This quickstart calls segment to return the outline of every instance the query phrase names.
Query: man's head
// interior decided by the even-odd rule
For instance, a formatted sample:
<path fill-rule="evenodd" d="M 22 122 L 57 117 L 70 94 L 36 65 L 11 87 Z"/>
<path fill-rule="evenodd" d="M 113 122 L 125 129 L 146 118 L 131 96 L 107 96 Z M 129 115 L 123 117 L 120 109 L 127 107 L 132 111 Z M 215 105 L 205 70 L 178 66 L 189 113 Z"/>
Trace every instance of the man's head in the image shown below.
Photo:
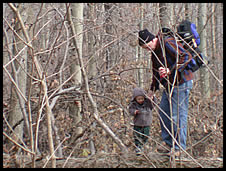
<path fill-rule="evenodd" d="M 139 45 L 143 48 L 150 50 L 150 48 L 153 50 L 155 50 L 157 42 L 157 38 L 151 33 L 146 29 L 139 31 L 139 36 L 138 41 L 139 39 Z"/>

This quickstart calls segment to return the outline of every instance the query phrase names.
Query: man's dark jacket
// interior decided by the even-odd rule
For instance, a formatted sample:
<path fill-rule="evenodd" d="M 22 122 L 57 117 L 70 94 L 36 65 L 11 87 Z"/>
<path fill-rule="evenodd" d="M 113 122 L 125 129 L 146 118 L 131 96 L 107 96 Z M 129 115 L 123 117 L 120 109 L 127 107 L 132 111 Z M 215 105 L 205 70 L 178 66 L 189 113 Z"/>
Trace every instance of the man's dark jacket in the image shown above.
<path fill-rule="evenodd" d="M 187 69 L 187 66 L 189 62 L 192 58 L 192 56 L 188 51 L 184 49 L 182 44 L 175 39 L 174 37 L 170 37 L 163 39 L 162 33 L 158 33 L 157 37 L 158 39 L 156 49 L 152 52 L 152 56 L 153 74 L 152 83 L 150 88 L 153 92 L 159 89 L 159 83 L 160 83 L 167 88 L 169 84 L 171 86 L 169 87 L 175 86 L 179 84 L 179 85 L 185 82 L 193 79 L 193 75 L 192 71 Z M 171 73 L 169 77 L 161 78 L 160 77 L 158 70 L 160 66 L 165 67 L 170 69 Z"/>

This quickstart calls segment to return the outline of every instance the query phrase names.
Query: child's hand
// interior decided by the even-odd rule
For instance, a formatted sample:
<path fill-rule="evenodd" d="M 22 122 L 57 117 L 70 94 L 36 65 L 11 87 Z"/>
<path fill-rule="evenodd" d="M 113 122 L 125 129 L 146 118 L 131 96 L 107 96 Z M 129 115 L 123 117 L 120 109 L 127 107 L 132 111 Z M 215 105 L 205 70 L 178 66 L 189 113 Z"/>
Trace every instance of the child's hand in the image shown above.
<path fill-rule="evenodd" d="M 149 91 L 147 94 L 147 95 L 149 98 L 153 98 L 154 94 L 154 92 L 150 90 Z"/>
<path fill-rule="evenodd" d="M 135 110 L 135 115 L 139 114 L 139 110 Z"/>

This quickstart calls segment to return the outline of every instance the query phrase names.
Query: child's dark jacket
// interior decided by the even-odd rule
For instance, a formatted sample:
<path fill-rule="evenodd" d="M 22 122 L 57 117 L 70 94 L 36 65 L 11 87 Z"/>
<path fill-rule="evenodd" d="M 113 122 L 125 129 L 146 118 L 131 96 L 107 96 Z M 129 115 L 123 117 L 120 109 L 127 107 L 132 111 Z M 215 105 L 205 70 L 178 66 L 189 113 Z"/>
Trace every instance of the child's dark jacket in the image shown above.
<path fill-rule="evenodd" d="M 130 115 L 134 116 L 134 125 L 137 126 L 150 126 L 150 125 L 152 121 L 152 112 L 153 106 L 151 101 L 147 98 L 146 98 L 145 94 L 146 94 L 144 90 L 140 88 L 135 88 L 133 91 L 133 96 L 131 101 L 129 105 L 129 111 Z M 135 99 L 138 96 L 144 96 L 145 98 L 144 103 L 142 104 L 138 104 Z M 136 114 L 135 116 L 135 110 L 139 110 L 139 114 Z"/>

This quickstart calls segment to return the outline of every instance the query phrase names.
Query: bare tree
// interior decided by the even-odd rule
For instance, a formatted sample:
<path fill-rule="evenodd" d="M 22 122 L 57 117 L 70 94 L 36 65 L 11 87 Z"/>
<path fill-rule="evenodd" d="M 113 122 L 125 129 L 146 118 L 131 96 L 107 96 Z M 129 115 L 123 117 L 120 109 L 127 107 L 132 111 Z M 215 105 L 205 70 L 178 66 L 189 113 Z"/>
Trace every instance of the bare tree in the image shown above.
<path fill-rule="evenodd" d="M 206 39 L 207 35 L 206 30 L 204 27 L 205 22 L 207 21 L 207 17 L 206 13 L 207 9 L 207 4 L 205 4 L 199 3 L 199 11 L 198 26 L 198 30 L 200 34 L 200 40 L 201 42 L 199 48 L 200 46 L 200 49 L 203 53 L 203 55 L 207 56 L 207 43 Z M 206 67 L 200 69 L 200 78 L 201 90 L 203 97 L 210 98 L 210 86 L 209 73 Z"/>
<path fill-rule="evenodd" d="M 70 8 L 68 10 L 68 20 L 69 20 L 72 32 L 72 35 L 75 36 L 73 40 L 73 44 L 75 48 L 78 48 L 78 50 L 77 50 L 79 54 L 82 58 L 83 36 L 83 3 L 77 3 L 79 4 L 72 3 Z M 70 103 L 69 110 L 70 115 L 71 115 L 74 120 L 74 124 L 76 128 L 76 135 L 81 134 L 82 130 L 82 127 L 78 127 L 78 124 L 81 120 L 81 108 L 82 108 L 80 100 L 76 100 L 74 103 Z M 70 66 L 70 70 L 71 74 L 74 74 L 73 78 L 75 86 L 81 87 L 82 83 L 81 69 L 79 65 L 79 63 L 76 57 L 75 52 L 76 52 L 74 48 L 72 56 L 74 60 L 73 64 Z M 74 17 L 75 18 L 73 22 L 72 17 Z M 77 46 L 75 45 L 76 43 L 77 45 Z M 71 12 L 70 11 L 71 8 Z"/>
<path fill-rule="evenodd" d="M 162 27 L 166 27 L 170 24 L 168 23 L 169 19 L 167 13 L 167 4 L 165 3 L 160 3 L 159 6 L 159 16 L 160 24 L 160 28 Z"/>
<path fill-rule="evenodd" d="M 23 31 L 23 34 L 27 43 L 26 45 L 29 46 L 29 53 L 33 56 L 34 62 L 36 66 L 37 72 L 39 76 L 39 78 L 42 78 L 41 83 L 42 88 L 44 95 L 46 103 L 47 117 L 48 138 L 49 144 L 50 154 L 52 161 L 52 167 L 56 167 L 56 162 L 54 148 L 52 129 L 52 125 L 51 118 L 52 112 L 49 105 L 49 101 L 47 93 L 47 85 L 45 75 L 43 79 L 43 72 L 39 62 L 38 61 L 36 57 L 32 55 L 32 47 L 29 35 L 26 28 L 25 27 L 24 22 L 20 14 L 20 12 L 13 4 L 9 4 L 10 8 L 13 10 L 16 15 L 21 26 L 21 30 Z M 28 117 L 26 116 L 24 116 L 24 119 L 28 119 Z"/>
<path fill-rule="evenodd" d="M 143 88 L 144 86 L 144 70 L 140 68 L 140 70 L 139 68 L 137 74 L 138 82 L 138 86 Z M 139 24 L 139 30 L 143 30 L 144 13 L 144 7 L 142 3 L 140 3 L 139 10 L 140 23 Z M 141 64 L 141 61 L 143 61 L 143 49 L 139 46 L 137 46 L 136 49 L 136 54 L 138 63 Z M 141 65 L 140 67 L 142 67 Z"/>
<path fill-rule="evenodd" d="M 18 87 L 23 95 L 26 96 L 26 84 L 27 76 L 26 78 L 27 66 L 27 50 L 24 46 L 24 44 L 20 38 L 24 38 L 23 31 L 21 30 L 21 26 L 20 22 L 17 18 L 16 14 L 14 15 L 15 23 L 15 28 L 14 26 L 15 32 L 19 33 L 17 37 L 15 34 L 14 41 L 13 50 L 11 53 L 15 56 L 19 54 L 20 54 L 16 61 L 12 63 L 11 64 L 12 68 L 12 72 L 13 78 L 17 84 Z M 13 85 L 11 91 L 11 104 L 10 106 L 12 107 L 9 114 L 9 122 L 12 127 L 16 128 L 15 130 L 15 134 L 13 137 L 18 140 L 23 138 L 24 122 L 23 118 L 28 115 L 27 114 L 25 110 L 25 99 L 21 98 L 17 98 L 18 96 L 20 97 L 21 95 L 17 93 L 17 89 Z M 24 19 L 27 14 L 27 8 L 23 9 L 23 8 L 22 4 L 18 4 L 18 11 L 21 12 L 23 11 L 23 17 Z M 26 128 L 28 128 L 28 121 L 26 121 Z"/>

